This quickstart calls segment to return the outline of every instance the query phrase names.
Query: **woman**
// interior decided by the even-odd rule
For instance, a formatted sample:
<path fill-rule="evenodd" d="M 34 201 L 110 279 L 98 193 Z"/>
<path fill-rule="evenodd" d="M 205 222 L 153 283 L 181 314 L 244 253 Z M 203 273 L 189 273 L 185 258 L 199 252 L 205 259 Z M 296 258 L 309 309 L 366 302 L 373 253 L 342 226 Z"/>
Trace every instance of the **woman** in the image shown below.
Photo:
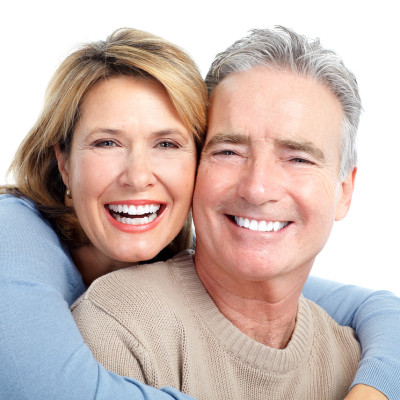
<path fill-rule="evenodd" d="M 79 333 L 68 308 L 95 278 L 118 268 L 156 258 L 166 258 L 191 245 L 191 219 L 189 214 L 198 151 L 201 147 L 205 125 L 206 91 L 201 76 L 188 56 L 168 42 L 147 33 L 130 29 L 122 29 L 114 33 L 104 42 L 88 44 L 69 56 L 61 65 L 50 84 L 42 115 L 19 149 L 11 167 L 17 184 L 1 189 L 5 194 L 0 197 L 0 290 L 2 294 L 0 326 L 1 348 L 0 366 L 1 372 L 0 398 L 14 399 L 101 399 L 188 398 L 170 388 L 155 390 L 135 381 L 120 377 L 107 371 L 96 362 Z M 373 294 L 361 289 L 355 290 L 331 283 L 310 281 L 308 291 L 316 301 L 328 293 L 340 307 L 334 316 L 340 321 L 359 324 L 362 343 L 367 349 L 383 342 L 374 326 L 399 320 L 398 310 L 387 316 L 389 307 L 399 307 L 397 298 L 384 294 Z M 365 361 L 371 365 L 375 356 L 385 354 L 379 349 Z M 389 330 L 384 336 L 394 348 L 396 343 Z M 376 344 L 362 341 L 365 336 L 376 337 Z M 369 313 L 381 310 L 380 314 L 373 319 Z M 332 311 L 336 307 L 327 299 Z M 393 367 L 384 367 L 391 373 Z"/>

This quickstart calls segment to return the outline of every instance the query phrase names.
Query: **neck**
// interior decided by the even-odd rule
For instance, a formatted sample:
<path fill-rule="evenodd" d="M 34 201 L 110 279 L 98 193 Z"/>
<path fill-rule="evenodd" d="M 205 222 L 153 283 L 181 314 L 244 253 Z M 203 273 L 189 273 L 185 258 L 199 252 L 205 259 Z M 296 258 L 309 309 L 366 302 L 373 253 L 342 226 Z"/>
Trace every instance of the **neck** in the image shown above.
<path fill-rule="evenodd" d="M 203 264 L 196 256 L 196 270 L 203 284 L 221 313 L 246 335 L 255 340 L 270 347 L 281 349 L 285 348 L 289 342 L 295 327 L 299 300 L 302 288 L 307 277 L 299 273 L 288 276 L 261 281 L 236 281 L 231 277 L 218 275 L 218 268 L 203 268 Z"/>
<path fill-rule="evenodd" d="M 131 263 L 120 262 L 110 259 L 100 252 L 92 245 L 87 245 L 71 250 L 72 257 L 74 262 L 81 274 L 84 283 L 88 286 L 96 279 L 108 273 L 135 264 Z"/>

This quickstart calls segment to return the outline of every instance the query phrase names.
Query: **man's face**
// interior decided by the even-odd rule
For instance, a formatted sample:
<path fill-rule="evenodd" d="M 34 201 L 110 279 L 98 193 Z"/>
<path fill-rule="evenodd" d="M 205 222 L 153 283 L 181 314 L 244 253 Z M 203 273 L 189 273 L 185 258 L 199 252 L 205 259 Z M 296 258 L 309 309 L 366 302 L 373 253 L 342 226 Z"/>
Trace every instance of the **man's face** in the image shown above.
<path fill-rule="evenodd" d="M 276 72 L 258 68 L 250 71 L 231 74 L 220 83 L 212 94 L 208 133 L 198 172 L 193 204 L 194 220 L 197 234 L 196 267 L 217 279 L 232 279 L 236 281 L 265 281 L 290 275 L 295 279 L 306 277 L 316 256 L 324 246 L 335 220 L 341 219 L 346 215 L 352 195 L 355 170 L 342 183 L 338 177 L 340 156 L 339 145 L 343 115 L 340 103 L 330 91 L 319 83 L 287 72 Z"/>

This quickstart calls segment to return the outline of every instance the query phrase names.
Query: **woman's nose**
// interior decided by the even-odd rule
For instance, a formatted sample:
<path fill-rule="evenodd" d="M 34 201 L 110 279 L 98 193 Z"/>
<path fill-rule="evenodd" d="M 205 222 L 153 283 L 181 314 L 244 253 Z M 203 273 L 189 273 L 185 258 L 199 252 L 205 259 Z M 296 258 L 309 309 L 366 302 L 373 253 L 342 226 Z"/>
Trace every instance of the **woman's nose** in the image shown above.
<path fill-rule="evenodd" d="M 155 184 L 156 180 L 153 161 L 149 154 L 147 154 L 144 152 L 135 152 L 131 154 L 126 158 L 123 169 L 120 176 L 120 183 L 131 187 L 136 191 L 143 191 Z"/>

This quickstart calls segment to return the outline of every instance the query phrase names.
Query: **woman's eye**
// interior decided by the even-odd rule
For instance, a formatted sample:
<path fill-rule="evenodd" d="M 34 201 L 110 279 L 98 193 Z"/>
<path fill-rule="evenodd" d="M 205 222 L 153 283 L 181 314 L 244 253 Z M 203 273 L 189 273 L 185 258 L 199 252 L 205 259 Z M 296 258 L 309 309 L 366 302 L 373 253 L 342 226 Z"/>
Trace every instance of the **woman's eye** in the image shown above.
<path fill-rule="evenodd" d="M 162 148 L 178 148 L 178 145 L 175 143 L 168 141 L 164 141 L 159 143 L 158 142 L 157 147 Z"/>
<path fill-rule="evenodd" d="M 116 146 L 116 143 L 114 141 L 110 140 L 100 140 L 102 141 L 98 141 L 93 144 L 93 147 L 97 147 L 104 148 L 112 147 Z"/>

